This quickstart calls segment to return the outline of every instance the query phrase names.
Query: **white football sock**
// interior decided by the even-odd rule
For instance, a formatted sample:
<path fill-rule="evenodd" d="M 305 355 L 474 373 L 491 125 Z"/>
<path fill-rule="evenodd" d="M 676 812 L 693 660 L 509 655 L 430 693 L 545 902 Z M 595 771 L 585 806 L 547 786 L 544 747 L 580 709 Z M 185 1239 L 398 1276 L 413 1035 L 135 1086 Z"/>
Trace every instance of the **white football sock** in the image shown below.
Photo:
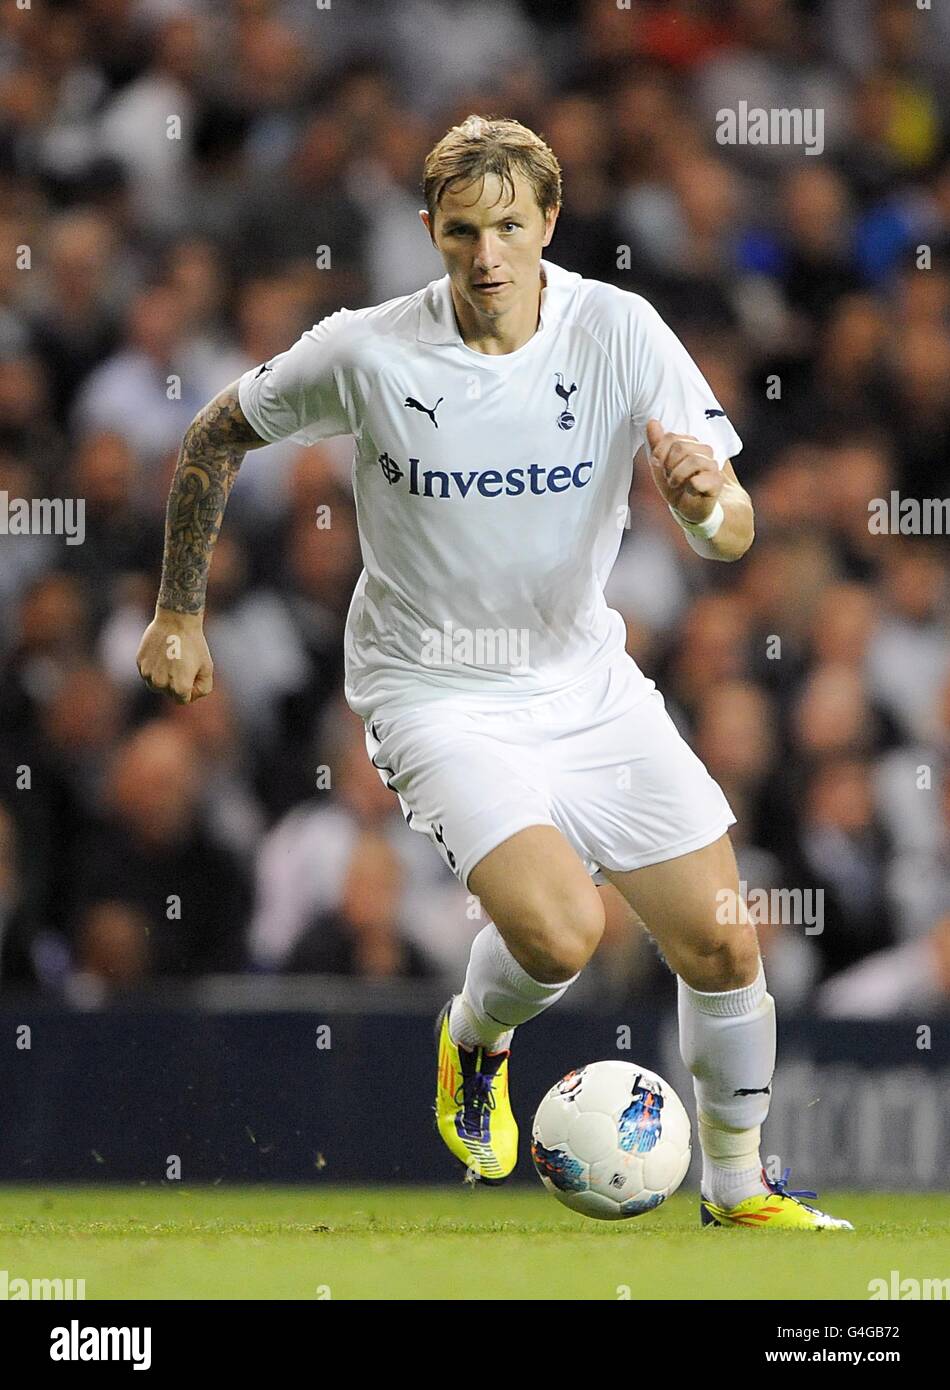
<path fill-rule="evenodd" d="M 762 960 L 755 982 L 736 990 L 706 993 L 694 990 L 679 978 L 678 983 L 680 1055 L 693 1076 L 699 1121 L 698 1130 L 703 1157 L 702 1194 L 717 1205 L 729 1207 L 748 1197 L 768 1190 L 761 1178 L 760 1129 L 769 1111 L 770 1087 L 776 1059 L 776 1030 L 774 1000 L 767 992 Z"/>
<path fill-rule="evenodd" d="M 489 923 L 476 937 L 472 944 L 470 959 L 462 992 L 454 998 L 449 1017 L 449 1034 L 454 1042 L 468 1048 L 482 1047 L 492 1051 L 502 1051 L 509 1047 L 515 1027 L 535 1017 L 557 1001 L 579 975 L 558 983 L 538 982 L 528 975 L 512 955 L 494 923 Z"/>

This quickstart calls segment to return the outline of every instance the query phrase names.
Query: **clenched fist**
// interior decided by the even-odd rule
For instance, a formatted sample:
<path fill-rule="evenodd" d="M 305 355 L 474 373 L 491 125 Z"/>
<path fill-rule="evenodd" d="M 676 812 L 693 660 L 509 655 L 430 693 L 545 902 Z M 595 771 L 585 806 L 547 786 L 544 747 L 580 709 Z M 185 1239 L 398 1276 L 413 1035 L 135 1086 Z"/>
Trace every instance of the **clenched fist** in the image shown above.
<path fill-rule="evenodd" d="M 666 502 L 690 522 L 703 522 L 709 517 L 724 486 L 724 476 L 717 464 L 711 447 L 698 441 L 694 436 L 665 432 L 661 423 L 654 418 L 647 422 L 646 432 L 649 462 L 656 486 Z"/>
<path fill-rule="evenodd" d="M 186 704 L 211 693 L 213 685 L 213 663 L 203 632 L 201 615 L 184 614 L 157 607 L 155 617 L 145 630 L 136 658 L 138 671 L 149 688 L 157 693 L 167 693 L 180 703 Z"/>

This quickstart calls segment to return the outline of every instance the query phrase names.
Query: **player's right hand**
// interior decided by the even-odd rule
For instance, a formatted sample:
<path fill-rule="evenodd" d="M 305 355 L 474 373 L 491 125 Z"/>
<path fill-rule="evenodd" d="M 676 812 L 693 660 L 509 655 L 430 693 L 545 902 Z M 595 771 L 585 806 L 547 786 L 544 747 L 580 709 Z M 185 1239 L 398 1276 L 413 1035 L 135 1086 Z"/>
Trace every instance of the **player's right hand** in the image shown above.
<path fill-rule="evenodd" d="M 136 658 L 137 670 L 151 691 L 168 694 L 180 703 L 187 704 L 211 693 L 213 686 L 213 665 L 209 649 L 203 633 L 201 616 L 157 608 L 155 617 L 144 632 Z"/>

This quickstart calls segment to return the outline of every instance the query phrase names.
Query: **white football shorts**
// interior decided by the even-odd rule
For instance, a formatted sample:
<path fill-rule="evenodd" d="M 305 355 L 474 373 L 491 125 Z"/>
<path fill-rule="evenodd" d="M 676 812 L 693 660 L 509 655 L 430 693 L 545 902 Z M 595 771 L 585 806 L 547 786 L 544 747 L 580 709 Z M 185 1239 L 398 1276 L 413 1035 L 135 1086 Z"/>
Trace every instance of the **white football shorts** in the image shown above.
<path fill-rule="evenodd" d="M 604 667 L 556 696 L 539 698 L 515 709 L 457 703 L 450 697 L 366 721 L 366 748 L 383 781 L 396 792 L 409 826 L 429 836 L 464 887 L 479 861 L 513 834 L 532 825 L 553 825 L 563 834 L 597 882 L 604 881 L 600 870 L 626 871 L 674 858 L 716 841 L 736 819 L 722 791 L 673 724 L 661 693 L 623 652 Z"/>

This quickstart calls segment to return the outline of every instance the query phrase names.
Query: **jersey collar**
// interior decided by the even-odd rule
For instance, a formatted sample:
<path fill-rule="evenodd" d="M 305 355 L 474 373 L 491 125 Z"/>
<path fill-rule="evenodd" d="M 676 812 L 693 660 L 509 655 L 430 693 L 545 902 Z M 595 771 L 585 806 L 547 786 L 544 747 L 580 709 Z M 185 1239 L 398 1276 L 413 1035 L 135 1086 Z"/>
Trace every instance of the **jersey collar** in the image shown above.
<path fill-rule="evenodd" d="M 429 283 L 422 298 L 417 340 L 431 344 L 464 346 L 456 322 L 448 274 L 441 279 Z M 541 263 L 547 283 L 541 295 L 539 332 L 561 317 L 572 294 L 577 275 L 543 259 Z"/>

